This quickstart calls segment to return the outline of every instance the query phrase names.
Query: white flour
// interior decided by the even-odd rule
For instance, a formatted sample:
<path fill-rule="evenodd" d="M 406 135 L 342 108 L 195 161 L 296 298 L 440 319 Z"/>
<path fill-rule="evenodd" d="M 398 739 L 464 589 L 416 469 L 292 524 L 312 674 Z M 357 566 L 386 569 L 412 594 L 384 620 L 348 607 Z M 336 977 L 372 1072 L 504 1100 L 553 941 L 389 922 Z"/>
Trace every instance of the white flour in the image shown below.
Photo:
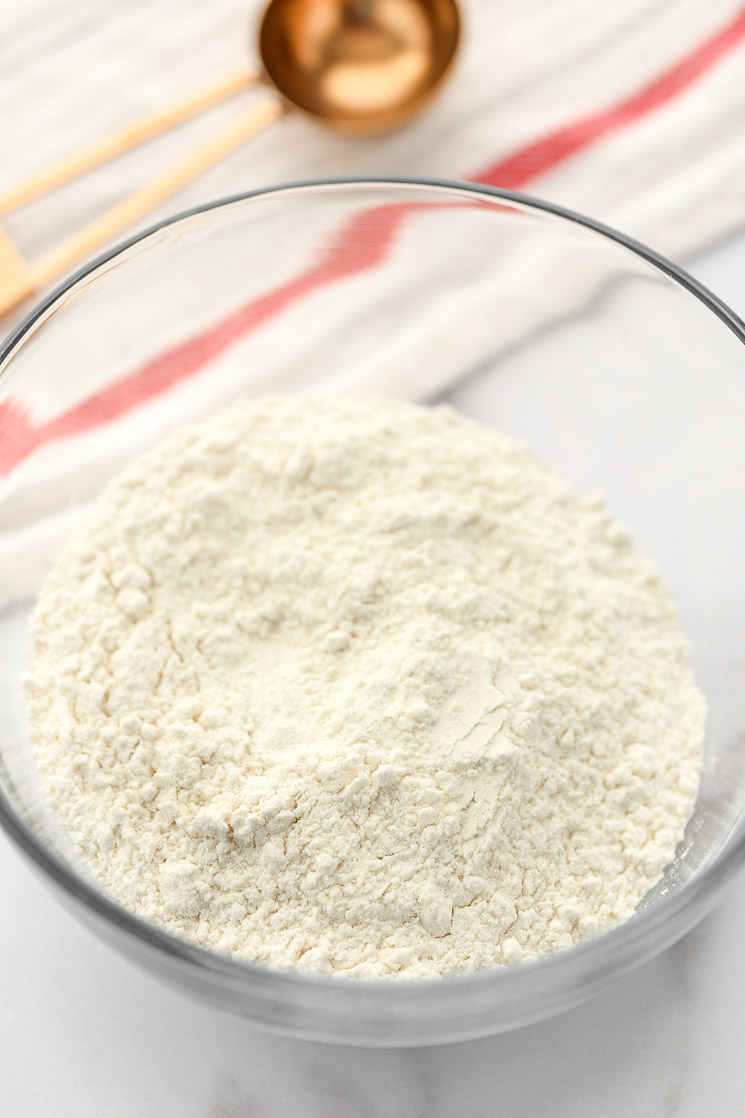
<path fill-rule="evenodd" d="M 529 450 L 442 408 L 429 410 L 395 402 L 289 398 L 246 401 L 137 460 L 101 498 L 93 518 L 56 566 L 36 608 L 26 702 L 46 794 L 85 859 L 115 898 L 145 918 L 205 946 L 273 965 L 355 975 L 426 975 L 512 962 L 576 942 L 627 918 L 673 856 L 697 793 L 704 714 L 668 593 L 657 573 L 595 499 L 579 497 Z"/>

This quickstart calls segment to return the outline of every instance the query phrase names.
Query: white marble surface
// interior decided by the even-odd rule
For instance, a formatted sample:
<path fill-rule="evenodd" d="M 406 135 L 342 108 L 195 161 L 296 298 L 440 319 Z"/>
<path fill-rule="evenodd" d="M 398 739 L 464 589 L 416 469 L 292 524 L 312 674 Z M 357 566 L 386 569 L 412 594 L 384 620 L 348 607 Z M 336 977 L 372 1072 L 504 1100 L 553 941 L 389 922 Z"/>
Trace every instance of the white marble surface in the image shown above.
<path fill-rule="evenodd" d="M 745 1113 L 745 1067 L 742 1057 L 745 1022 L 745 889 L 739 881 L 713 915 L 686 939 L 601 998 L 551 1021 L 492 1039 L 438 1049 L 392 1052 L 326 1048 L 265 1035 L 240 1021 L 191 1002 L 160 987 L 90 936 L 48 895 L 43 884 L 4 837 L 0 835 L 0 880 L 3 892 L 0 931 L 0 1113 L 8 1118 L 375 1118 L 452 1118 L 486 1116 L 517 1118 L 693 1118 L 702 1115 L 739 1118 Z M 745 316 L 745 231 L 692 263 L 692 271 Z"/>

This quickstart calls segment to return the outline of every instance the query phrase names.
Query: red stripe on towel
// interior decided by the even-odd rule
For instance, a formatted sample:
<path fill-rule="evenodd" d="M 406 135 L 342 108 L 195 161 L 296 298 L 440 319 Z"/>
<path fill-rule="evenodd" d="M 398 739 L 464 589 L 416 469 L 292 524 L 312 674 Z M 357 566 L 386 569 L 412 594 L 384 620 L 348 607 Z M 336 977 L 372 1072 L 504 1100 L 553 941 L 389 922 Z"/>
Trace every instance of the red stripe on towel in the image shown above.
<path fill-rule="evenodd" d="M 412 202 L 380 206 L 355 215 L 335 238 L 319 263 L 302 275 L 238 309 L 210 327 L 119 378 L 54 419 L 36 426 L 11 400 L 0 404 L 0 472 L 7 472 L 45 442 L 82 433 L 122 415 L 181 380 L 193 376 L 242 337 L 306 295 L 324 285 L 370 269 L 383 260 L 405 215 L 424 204 Z M 550 133 L 486 167 L 471 178 L 475 181 L 517 190 L 606 135 L 631 124 L 677 97 L 745 38 L 745 7 L 728 23 L 652 81 L 614 105 L 581 118 Z"/>

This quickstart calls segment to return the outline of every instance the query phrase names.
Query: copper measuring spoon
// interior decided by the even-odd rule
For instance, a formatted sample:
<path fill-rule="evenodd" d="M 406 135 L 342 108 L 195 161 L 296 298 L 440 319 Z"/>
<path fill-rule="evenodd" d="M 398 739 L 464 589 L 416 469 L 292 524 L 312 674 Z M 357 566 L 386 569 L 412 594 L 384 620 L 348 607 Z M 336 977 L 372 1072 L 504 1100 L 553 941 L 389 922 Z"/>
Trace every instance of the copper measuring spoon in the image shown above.
<path fill-rule="evenodd" d="M 23 182 L 0 194 L 0 217 L 252 85 L 265 85 L 275 96 L 261 99 L 231 123 L 34 264 L 24 260 L 0 228 L 0 315 L 10 310 L 118 234 L 287 111 L 298 110 L 329 128 L 348 134 L 368 135 L 399 127 L 421 111 L 440 88 L 456 56 L 460 37 L 460 20 L 457 0 L 271 0 L 261 19 L 258 38 L 261 70 L 231 75 L 171 105 L 140 118 L 26 178 Z"/>

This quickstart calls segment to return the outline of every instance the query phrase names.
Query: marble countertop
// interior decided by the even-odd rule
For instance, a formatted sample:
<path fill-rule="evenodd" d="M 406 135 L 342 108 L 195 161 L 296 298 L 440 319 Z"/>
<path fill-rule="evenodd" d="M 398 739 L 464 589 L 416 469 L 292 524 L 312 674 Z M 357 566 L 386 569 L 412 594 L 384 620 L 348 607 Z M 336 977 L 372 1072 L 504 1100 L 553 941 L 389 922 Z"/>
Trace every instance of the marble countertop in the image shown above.
<path fill-rule="evenodd" d="M 234 1018 L 192 1002 L 159 986 L 96 940 L 62 909 L 4 835 L 0 835 L 0 876 L 4 894 L 0 927 L 0 1113 L 9 1118 L 330 1118 L 529 1118 L 697 1118 L 701 1115 L 740 1118 L 745 1112 L 745 1065 L 742 1059 L 745 1017 L 745 888 L 737 882 L 719 908 L 683 941 L 592 1002 L 552 1020 L 491 1039 L 435 1049 L 374 1051 L 317 1046 L 267 1035 Z M 692 262 L 690 270 L 744 315 L 745 231 Z"/>

